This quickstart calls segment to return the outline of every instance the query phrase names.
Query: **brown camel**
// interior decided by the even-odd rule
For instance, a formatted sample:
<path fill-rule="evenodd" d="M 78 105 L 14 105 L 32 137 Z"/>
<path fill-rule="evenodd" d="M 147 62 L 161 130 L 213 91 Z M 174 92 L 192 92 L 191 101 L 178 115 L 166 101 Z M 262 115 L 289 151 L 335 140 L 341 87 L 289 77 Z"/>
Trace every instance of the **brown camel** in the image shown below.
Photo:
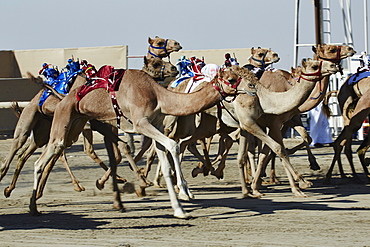
<path fill-rule="evenodd" d="M 49 96 L 40 110 L 39 105 L 38 107 L 40 97 L 44 90 L 41 90 L 24 109 L 17 124 L 14 135 L 13 144 L 8 156 L 4 161 L 2 170 L 1 179 L 5 176 L 10 164 L 16 153 L 26 142 L 29 136 L 30 140 L 20 153 L 16 169 L 10 186 L 4 189 L 4 195 L 8 198 L 14 189 L 20 172 L 28 158 L 33 154 L 36 149 L 45 145 L 49 139 L 49 132 L 56 105 L 60 102 L 64 95 L 53 94 L 59 97 Z M 158 58 L 154 58 L 146 59 L 145 57 L 143 70 L 155 79 L 170 76 L 174 76 L 177 72 L 176 67 L 168 62 L 165 62 Z M 85 152 L 97 163 L 104 169 L 108 171 L 108 168 L 95 153 L 92 144 L 92 132 L 90 128 L 83 129 Z M 74 176 L 68 165 L 65 155 L 63 152 L 61 159 L 71 177 L 74 188 L 77 191 L 82 191 L 85 189 Z M 86 80 L 84 77 L 78 76 L 76 79 L 72 88 L 73 89 L 85 84 Z M 119 164 L 121 158 L 119 155 L 116 159 Z M 43 82 L 41 78 L 37 79 L 33 77 L 33 80 L 37 80 Z M 103 187 L 98 182 L 97 186 Z M 118 177 L 119 181 L 124 179 Z"/>
<path fill-rule="evenodd" d="M 219 75 L 213 80 L 213 84 L 209 84 L 200 91 L 190 94 L 174 93 L 160 86 L 144 72 L 136 70 L 127 70 L 115 92 L 117 102 L 125 119 L 130 121 L 122 121 L 120 128 L 126 132 L 143 134 L 157 143 L 156 148 L 157 154 L 161 162 L 162 171 L 166 181 L 175 217 L 184 218 L 188 217 L 177 198 L 172 185 L 169 162 L 164 151 L 167 150 L 171 155 L 176 168 L 180 198 L 189 198 L 190 193 L 184 180 L 179 166 L 178 147 L 176 143 L 161 133 L 164 114 L 180 116 L 196 113 L 210 107 L 220 101 L 220 95 L 233 95 L 245 92 L 251 84 L 243 80 L 239 80 L 239 76 L 230 71 L 220 71 Z M 112 106 L 111 97 L 104 89 L 99 88 L 87 93 L 79 102 L 76 97 L 77 90 L 72 91 L 56 108 L 51 129 L 49 144 L 35 164 L 35 181 L 33 193 L 30 203 L 31 214 L 38 214 L 36 203 L 36 196 L 39 184 L 39 173 L 43 173 L 40 179 L 46 179 L 56 160 L 82 129 L 86 122 L 91 119 L 95 119 L 113 125 L 117 124 L 117 116 Z M 113 206 L 117 209 L 124 210 L 115 179 L 116 166 L 114 162 L 111 167 L 115 194 Z M 244 89 L 241 91 L 236 89 L 237 86 Z"/>
<path fill-rule="evenodd" d="M 344 129 L 342 130 L 343 134 L 341 133 L 333 144 L 335 155 L 330 168 L 326 175 L 324 182 L 329 184 L 335 162 L 337 161 L 341 177 L 346 178 L 340 158 L 340 154 L 344 145 L 345 147 L 344 152 L 349 162 L 351 169 L 353 178 L 359 180 L 359 179 L 354 167 L 352 152 L 352 138 L 348 138 L 348 133 L 353 133 L 359 129 L 357 121 L 364 120 L 366 117 L 362 119 L 363 113 L 360 114 L 360 111 L 366 111 L 366 101 L 361 101 L 361 105 L 358 105 L 359 100 L 363 97 L 367 97 L 369 94 L 370 84 L 370 76 L 362 79 L 355 83 L 350 84 L 349 81 L 350 75 L 342 85 L 337 94 L 340 109 L 342 114 Z M 365 139 L 357 150 L 357 153 L 368 181 L 370 181 L 370 177 L 365 158 L 365 153 L 369 146 L 369 139 L 367 136 Z M 324 106 L 327 106 L 327 100 L 325 102 Z M 359 117 L 355 115 L 359 113 Z M 353 120 L 351 119 L 357 117 Z M 354 126 L 349 126 L 351 124 Z"/>
<path fill-rule="evenodd" d="M 349 118 L 349 122 L 344 127 L 340 134 L 336 139 L 333 144 L 334 152 L 334 156 L 330 168 L 329 168 L 325 178 L 324 183 L 330 183 L 331 178 L 334 167 L 337 161 L 340 172 L 342 178 L 346 178 L 341 161 L 340 155 L 345 145 L 347 150 L 347 143 L 352 143 L 352 136 L 362 125 L 365 119 L 369 116 L 370 112 L 370 91 L 368 90 L 362 93 L 362 95 L 355 106 L 351 115 Z M 349 157 L 347 153 L 347 157 L 350 162 L 353 178 L 359 180 L 358 176 L 355 170 L 351 154 Z M 362 152 L 366 151 L 369 145 L 369 141 L 368 136 L 359 148 L 357 152 Z M 364 160 L 360 160 L 368 182 L 370 181 L 370 175 L 365 163 Z"/>

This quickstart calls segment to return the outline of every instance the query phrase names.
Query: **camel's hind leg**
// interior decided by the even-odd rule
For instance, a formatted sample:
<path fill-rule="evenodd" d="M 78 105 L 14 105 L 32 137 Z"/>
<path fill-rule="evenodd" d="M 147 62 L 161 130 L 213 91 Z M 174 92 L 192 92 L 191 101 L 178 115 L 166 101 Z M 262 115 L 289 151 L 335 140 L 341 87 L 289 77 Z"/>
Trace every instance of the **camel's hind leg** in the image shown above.
<path fill-rule="evenodd" d="M 6 197 L 10 197 L 11 193 L 15 188 L 16 184 L 17 181 L 21 171 L 23 168 L 25 163 L 28 159 L 34 152 L 38 147 L 34 141 L 33 137 L 32 139 L 31 137 L 30 140 L 28 144 L 28 146 L 20 156 L 15 170 L 13 176 L 11 183 L 8 187 L 4 189 L 4 196 Z"/>
<path fill-rule="evenodd" d="M 70 168 L 68 164 L 68 162 L 66 156 L 65 151 L 63 151 L 62 154 L 59 159 L 64 165 L 67 171 L 71 178 L 72 183 L 74 186 L 74 190 L 78 192 L 85 191 L 85 189 L 76 178 Z"/>
<path fill-rule="evenodd" d="M 16 153 L 26 142 L 31 133 L 32 130 L 35 125 L 42 117 L 37 111 L 37 106 L 30 105 L 30 103 L 28 107 L 24 108 L 23 113 L 21 114 L 16 126 L 12 143 L 11 148 L 8 154 L 2 163 L 0 167 L 0 182 L 6 174 L 14 157 Z"/>

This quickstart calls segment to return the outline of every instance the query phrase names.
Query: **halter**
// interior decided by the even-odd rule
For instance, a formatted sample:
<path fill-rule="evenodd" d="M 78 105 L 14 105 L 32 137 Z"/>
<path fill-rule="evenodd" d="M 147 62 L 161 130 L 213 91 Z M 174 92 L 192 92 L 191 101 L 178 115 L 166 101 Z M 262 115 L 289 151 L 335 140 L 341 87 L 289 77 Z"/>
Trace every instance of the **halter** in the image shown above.
<path fill-rule="evenodd" d="M 316 97 L 310 97 L 310 99 L 317 99 L 323 94 L 321 82 L 322 77 L 321 72 L 322 65 L 323 61 L 320 61 L 319 70 L 317 72 L 311 73 L 305 73 L 301 72 L 301 74 L 299 78 L 298 77 L 298 82 L 299 82 L 301 78 L 305 80 L 312 81 L 312 82 L 319 81 L 319 86 L 320 92 L 318 96 Z M 317 79 L 309 79 L 302 77 L 302 75 L 309 76 L 319 76 L 319 78 Z"/>
<path fill-rule="evenodd" d="M 324 58 L 318 55 L 318 58 L 335 63 L 335 64 L 339 66 L 338 67 L 340 74 L 343 75 L 343 69 L 340 63 L 341 61 L 341 50 L 342 46 L 338 46 L 336 57 L 332 59 L 326 58 Z"/>
<path fill-rule="evenodd" d="M 261 60 L 257 59 L 252 56 L 251 59 L 255 61 L 260 62 L 263 68 L 267 67 L 266 66 L 265 61 L 264 60 L 268 52 L 269 51 L 266 51 L 263 56 Z"/>
<path fill-rule="evenodd" d="M 155 81 L 156 79 L 156 81 L 164 79 L 164 71 L 165 67 L 168 62 L 163 61 L 163 64 L 160 71 L 161 72 L 155 71 L 147 66 L 144 66 L 143 69 L 145 71 L 147 71 L 154 74 L 155 76 L 159 75 L 159 77 L 158 78 L 154 78 Z"/>
<path fill-rule="evenodd" d="M 321 73 L 321 69 L 323 61 L 320 61 L 319 68 L 320 69 L 316 72 L 310 73 L 305 73 L 301 72 L 301 74 L 298 80 L 298 82 L 301 78 L 305 80 L 312 81 L 312 82 L 317 81 L 322 79 Z M 309 79 L 302 77 L 302 75 L 309 76 L 319 76 L 319 79 Z"/>
<path fill-rule="evenodd" d="M 222 100 L 224 100 L 228 102 L 231 102 L 235 100 L 236 96 L 236 94 L 231 94 L 226 93 L 222 88 L 223 87 L 219 87 L 219 85 L 217 85 L 218 80 L 219 81 L 227 86 L 233 88 L 235 93 L 239 92 L 238 91 L 237 88 L 241 82 L 242 78 L 240 76 L 238 79 L 236 83 L 234 84 L 232 84 L 222 78 L 218 77 L 216 81 L 212 84 L 215 89 L 220 93 Z M 227 101 L 226 98 L 228 96 L 233 96 L 233 97 L 231 101 Z"/>
<path fill-rule="evenodd" d="M 148 53 L 153 56 L 155 57 L 159 57 L 161 58 L 169 56 L 170 53 L 168 52 L 166 48 L 168 41 L 168 39 L 166 39 L 164 45 L 160 47 L 158 46 L 154 46 L 150 44 L 150 47 L 156 49 L 163 49 L 165 53 L 165 55 L 164 56 L 160 56 L 151 52 L 149 48 L 148 51 Z"/>

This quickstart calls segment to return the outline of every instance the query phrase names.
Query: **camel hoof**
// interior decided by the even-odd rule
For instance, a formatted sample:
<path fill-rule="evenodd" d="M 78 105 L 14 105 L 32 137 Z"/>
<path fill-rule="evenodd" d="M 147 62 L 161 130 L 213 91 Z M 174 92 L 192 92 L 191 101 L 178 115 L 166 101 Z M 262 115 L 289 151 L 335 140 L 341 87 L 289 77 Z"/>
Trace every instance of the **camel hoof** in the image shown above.
<path fill-rule="evenodd" d="M 32 216 L 40 216 L 43 214 L 37 210 L 30 210 L 29 215 Z"/>
<path fill-rule="evenodd" d="M 117 183 L 125 183 L 128 181 L 126 179 L 119 177 L 116 178 Z"/>
<path fill-rule="evenodd" d="M 74 185 L 74 190 L 78 192 L 85 191 L 85 189 L 81 184 L 77 183 L 75 184 Z"/>
<path fill-rule="evenodd" d="M 120 212 L 126 212 L 126 210 L 124 206 L 123 207 L 122 203 L 114 202 L 112 207 L 114 208 L 112 209 L 115 209 Z"/>
<path fill-rule="evenodd" d="M 242 198 L 260 198 L 264 195 L 263 194 L 258 192 L 259 193 L 254 194 L 250 193 L 244 193 L 242 196 Z"/>
<path fill-rule="evenodd" d="M 145 187 L 140 187 L 139 189 L 135 190 L 135 192 L 138 197 L 142 197 L 146 196 L 146 194 Z"/>
<path fill-rule="evenodd" d="M 305 198 L 308 196 L 306 194 L 300 191 L 295 191 L 294 194 L 295 197 L 301 198 Z"/>
<path fill-rule="evenodd" d="M 8 189 L 10 188 L 8 187 L 4 189 L 4 195 L 6 198 L 10 197 L 12 190 Z"/>
<path fill-rule="evenodd" d="M 312 186 L 313 184 L 312 182 L 308 181 L 301 181 L 303 180 L 299 181 L 299 188 L 304 189 L 306 189 Z"/>
<path fill-rule="evenodd" d="M 199 173 L 203 173 L 202 172 L 201 168 L 197 167 L 193 169 L 191 174 L 193 178 L 197 177 Z"/>
<path fill-rule="evenodd" d="M 192 217 L 181 208 L 177 208 L 179 209 L 176 209 L 174 213 L 174 217 L 181 219 L 189 219 Z"/>
<path fill-rule="evenodd" d="M 96 187 L 100 190 L 102 190 L 104 187 L 104 183 L 100 183 L 100 180 L 97 180 L 96 183 Z"/>

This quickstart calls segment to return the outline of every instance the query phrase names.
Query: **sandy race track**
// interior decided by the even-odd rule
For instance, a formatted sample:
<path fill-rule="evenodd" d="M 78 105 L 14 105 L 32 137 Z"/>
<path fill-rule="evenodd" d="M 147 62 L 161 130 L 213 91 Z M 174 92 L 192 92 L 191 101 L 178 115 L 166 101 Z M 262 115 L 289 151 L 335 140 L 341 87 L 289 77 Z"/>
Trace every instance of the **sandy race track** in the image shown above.
<path fill-rule="evenodd" d="M 104 172 L 83 151 L 81 138 L 72 148 L 68 149 L 68 160 L 76 176 L 86 189 L 84 192 L 75 192 L 69 178 L 62 164 L 58 161 L 52 172 L 43 197 L 38 202 L 38 208 L 43 214 L 38 217 L 28 216 L 28 205 L 33 183 L 33 164 L 40 154 L 40 150 L 28 160 L 24 168 L 17 186 L 10 198 L 1 197 L 0 202 L 0 246 L 163 246 L 370 246 L 370 190 L 368 185 L 350 180 L 345 181 L 339 180 L 337 168 L 331 185 L 323 185 L 322 179 L 327 170 L 333 155 L 332 147 L 315 148 L 313 151 L 323 170 L 315 172 L 309 170 L 306 155 L 302 149 L 290 158 L 296 169 L 313 182 L 313 187 L 306 189 L 307 198 L 295 198 L 290 191 L 286 176 L 277 159 L 277 174 L 282 183 L 278 185 L 268 185 L 262 190 L 265 196 L 260 199 L 242 199 L 240 189 L 236 158 L 237 143 L 234 144 L 228 159 L 224 179 L 219 180 L 212 176 L 192 178 L 190 173 L 198 161 L 188 153 L 182 165 L 187 181 L 196 198 L 190 202 L 183 202 L 184 209 L 191 214 L 193 218 L 184 220 L 174 218 L 166 189 L 153 187 L 147 189 L 148 196 L 140 199 L 132 192 L 131 183 L 137 183 L 126 162 L 120 163 L 119 174 L 132 182 L 121 186 L 127 192 L 121 196 L 128 212 L 122 213 L 112 210 L 112 198 L 110 182 L 101 192 L 95 188 L 95 182 Z M 107 164 L 108 160 L 101 137 L 95 134 L 97 152 Z M 0 158 L 3 159 L 9 150 L 11 138 L 1 138 L 0 143 Z M 7 176 L 0 183 L 2 191 L 10 183 L 16 162 L 14 160 Z M 355 158 L 357 170 L 365 180 L 357 157 Z M 342 157 L 347 174 L 349 170 L 346 160 Z M 287 140 L 287 146 L 298 140 Z M 150 179 L 154 178 L 155 166 L 151 173 Z M 218 146 L 213 145 L 212 155 Z M 139 145 L 137 136 L 136 144 Z M 138 164 L 143 166 L 144 162 Z"/>

